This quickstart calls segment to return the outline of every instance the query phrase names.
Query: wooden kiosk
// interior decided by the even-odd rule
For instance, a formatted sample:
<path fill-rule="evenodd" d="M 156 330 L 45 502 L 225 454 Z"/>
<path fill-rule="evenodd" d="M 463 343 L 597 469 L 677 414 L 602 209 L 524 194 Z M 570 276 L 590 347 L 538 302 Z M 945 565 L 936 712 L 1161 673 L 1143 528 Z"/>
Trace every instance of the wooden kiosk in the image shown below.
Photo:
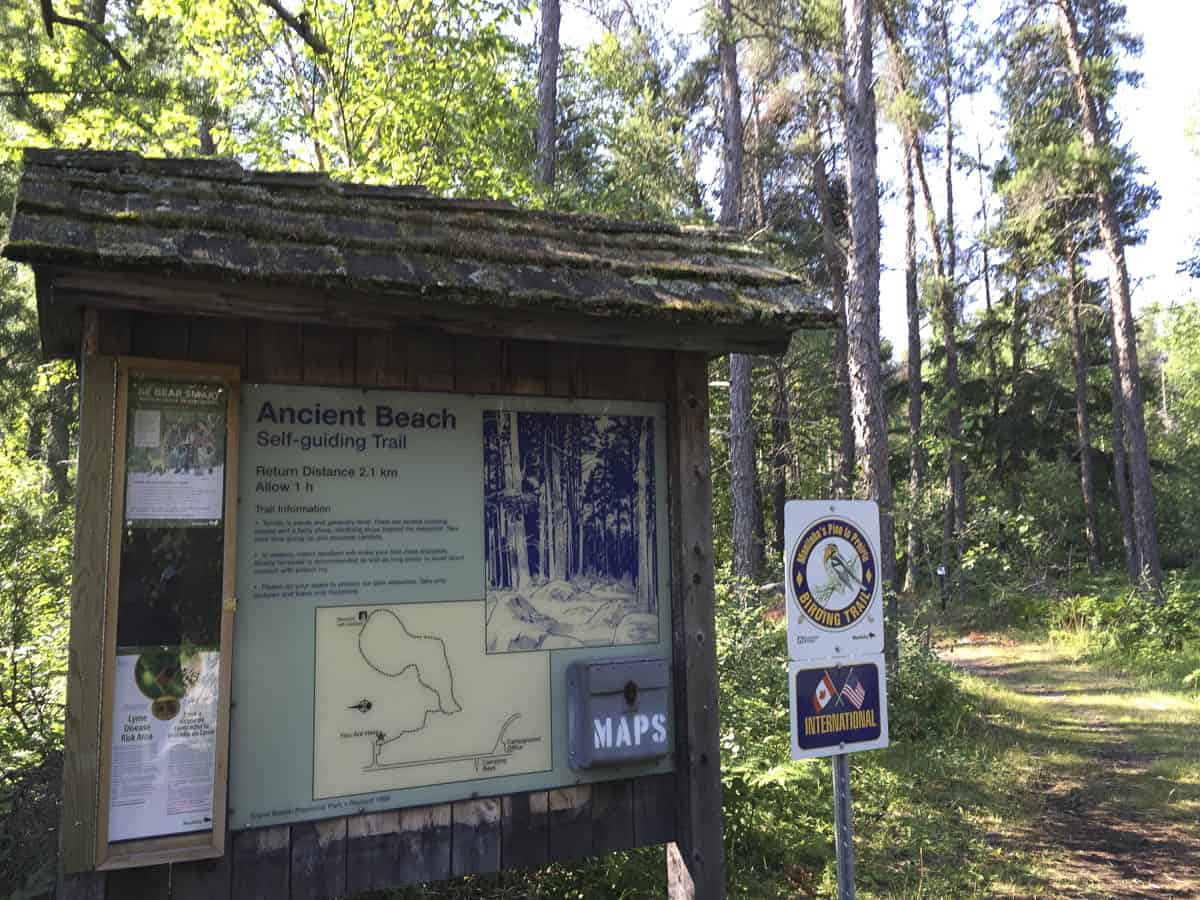
<path fill-rule="evenodd" d="M 438 199 L 417 188 L 338 184 L 321 175 L 249 172 L 229 160 L 159 160 L 123 153 L 28 151 L 5 256 L 34 266 L 44 355 L 79 359 L 81 418 L 66 724 L 61 897 L 330 897 L 666 843 L 671 897 L 724 896 L 714 624 L 707 359 L 722 352 L 780 353 L 793 330 L 829 320 L 796 276 L 775 266 L 765 248 L 731 233 L 515 209 L 500 202 Z"/>

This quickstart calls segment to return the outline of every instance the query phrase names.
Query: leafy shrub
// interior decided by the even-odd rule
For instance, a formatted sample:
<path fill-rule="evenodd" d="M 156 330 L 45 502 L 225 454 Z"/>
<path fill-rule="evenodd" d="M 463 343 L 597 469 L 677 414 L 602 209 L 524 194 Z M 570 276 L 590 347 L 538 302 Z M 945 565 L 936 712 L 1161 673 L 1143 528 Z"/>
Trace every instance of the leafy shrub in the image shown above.
<path fill-rule="evenodd" d="M 937 657 L 926 643 L 924 632 L 900 623 L 897 630 L 899 670 L 891 675 L 888 686 L 889 729 L 892 742 L 934 742 L 949 734 L 958 732 L 964 718 L 972 713 L 972 708 L 953 678 L 951 667 Z"/>
<path fill-rule="evenodd" d="M 1194 576 L 1184 573 L 1169 577 L 1162 603 L 1158 604 L 1131 590 L 1122 578 L 1096 579 L 1083 591 L 1066 595 L 1050 614 L 1050 624 L 1059 638 L 1082 642 L 1085 654 L 1098 661 L 1167 681 L 1172 687 L 1200 688 L 1200 669 L 1195 667 L 1200 660 L 1200 584 Z"/>

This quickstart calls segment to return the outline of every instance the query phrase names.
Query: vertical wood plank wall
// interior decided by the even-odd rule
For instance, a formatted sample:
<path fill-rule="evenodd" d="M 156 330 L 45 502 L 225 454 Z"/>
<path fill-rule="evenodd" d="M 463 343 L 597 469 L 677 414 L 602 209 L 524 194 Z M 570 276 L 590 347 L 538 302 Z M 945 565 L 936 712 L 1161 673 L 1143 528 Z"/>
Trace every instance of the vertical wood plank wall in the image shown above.
<path fill-rule="evenodd" d="M 577 858 L 613 850 L 675 841 L 668 858 L 686 863 L 704 877 L 701 885 L 672 884 L 671 896 L 723 897 L 712 618 L 711 508 L 691 505 L 708 498 L 707 388 L 703 358 L 693 354 L 442 335 L 417 331 L 374 331 L 262 321 L 192 318 L 103 311 L 89 314 L 96 329 L 93 352 L 242 364 L 243 380 L 403 389 L 667 401 L 671 435 L 671 513 L 677 730 L 680 742 L 676 761 L 689 760 L 699 773 L 690 779 L 682 773 L 579 786 L 235 832 L 228 839 L 224 858 L 64 879 L 59 895 L 74 898 L 320 898 Z M 106 438 L 92 426 L 82 433 L 89 470 L 102 466 Z M 80 467 L 81 519 L 94 488 L 108 477 Z M 73 685 L 67 713 L 96 718 L 81 687 Z M 73 601 L 73 627 L 96 628 L 81 595 Z M 102 405 L 103 391 L 85 381 L 83 389 L 91 404 Z M 80 558 L 76 577 L 102 562 Z"/>

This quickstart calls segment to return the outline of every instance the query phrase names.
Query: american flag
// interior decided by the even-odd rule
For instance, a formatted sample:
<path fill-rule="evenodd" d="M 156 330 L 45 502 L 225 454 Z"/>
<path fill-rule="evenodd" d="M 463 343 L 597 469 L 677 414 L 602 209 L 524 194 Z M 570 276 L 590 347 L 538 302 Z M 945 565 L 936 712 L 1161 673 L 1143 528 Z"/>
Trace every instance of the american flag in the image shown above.
<path fill-rule="evenodd" d="M 866 692 L 861 682 L 857 677 L 852 675 L 848 677 L 842 688 L 841 694 L 856 710 L 861 708 L 866 698 Z"/>

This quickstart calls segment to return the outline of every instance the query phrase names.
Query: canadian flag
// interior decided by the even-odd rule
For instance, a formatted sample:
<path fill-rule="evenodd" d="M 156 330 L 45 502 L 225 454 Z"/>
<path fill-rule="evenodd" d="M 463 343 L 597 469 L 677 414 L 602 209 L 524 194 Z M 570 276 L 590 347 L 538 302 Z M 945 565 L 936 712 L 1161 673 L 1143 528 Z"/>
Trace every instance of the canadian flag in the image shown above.
<path fill-rule="evenodd" d="M 835 692 L 834 684 L 826 672 L 817 686 L 813 696 L 813 704 L 816 712 L 821 712 L 829 702 L 833 699 Z"/>

